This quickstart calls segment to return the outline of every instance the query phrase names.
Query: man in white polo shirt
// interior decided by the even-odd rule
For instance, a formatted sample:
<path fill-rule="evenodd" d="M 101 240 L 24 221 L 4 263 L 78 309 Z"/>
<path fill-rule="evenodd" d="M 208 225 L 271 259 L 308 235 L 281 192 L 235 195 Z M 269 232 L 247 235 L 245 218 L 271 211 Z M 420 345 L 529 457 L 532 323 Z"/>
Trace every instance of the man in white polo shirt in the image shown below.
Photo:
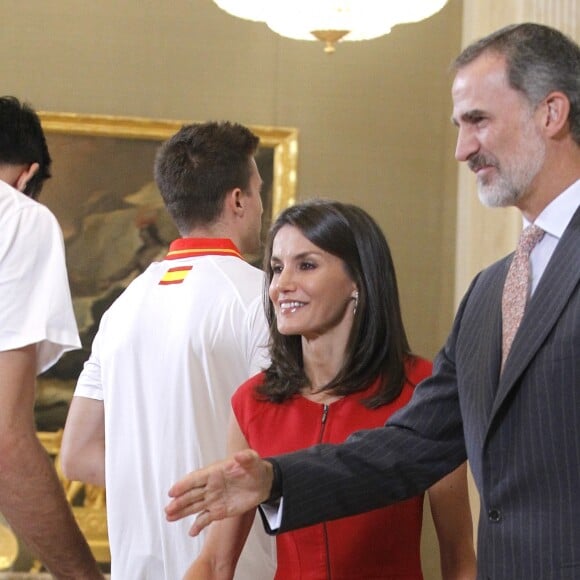
<path fill-rule="evenodd" d="M 182 237 L 172 243 L 164 260 L 150 265 L 127 289 L 103 316 L 89 359 L 79 379 L 67 421 L 62 450 L 63 470 L 71 478 L 106 486 L 113 580 L 171 580 L 180 579 L 201 548 L 203 539 L 188 536 L 191 520 L 178 526 L 166 522 L 163 510 L 171 483 L 182 474 L 221 457 L 225 451 L 231 394 L 240 383 L 264 367 L 268 334 L 262 303 L 263 273 L 245 262 L 242 255 L 259 250 L 262 207 L 260 192 L 262 181 L 254 158 L 259 139 L 243 126 L 229 123 L 206 123 L 186 126 L 160 148 L 155 165 L 156 180 L 168 210 Z M 272 579 L 274 568 L 272 541 L 258 528 L 236 578 L 247 580 Z"/>
<path fill-rule="evenodd" d="M 36 435 L 34 419 L 36 376 L 54 364 L 64 352 L 81 347 L 72 307 L 65 262 L 62 234 L 56 219 L 46 207 L 36 202 L 44 181 L 50 176 L 50 157 L 38 116 L 31 108 L 14 97 L 0 97 L 0 459 L 0 510 L 13 529 L 56 578 L 73 580 L 102 578 L 88 546 L 76 524 L 53 466 Z"/>

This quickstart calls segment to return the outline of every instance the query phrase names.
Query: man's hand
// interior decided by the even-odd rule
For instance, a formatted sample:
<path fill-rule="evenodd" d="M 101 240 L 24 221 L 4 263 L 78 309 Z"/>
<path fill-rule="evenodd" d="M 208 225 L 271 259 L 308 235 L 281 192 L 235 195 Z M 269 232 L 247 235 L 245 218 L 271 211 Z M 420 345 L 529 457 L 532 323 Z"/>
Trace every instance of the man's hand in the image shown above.
<path fill-rule="evenodd" d="M 192 514 L 199 514 L 190 530 L 190 535 L 196 536 L 213 521 L 243 514 L 266 500 L 269 496 L 273 480 L 273 469 L 270 463 L 261 459 L 255 451 L 248 449 L 234 454 L 231 458 L 190 473 L 171 487 L 168 495 L 173 498 L 165 509 L 168 521 L 175 521 Z"/>

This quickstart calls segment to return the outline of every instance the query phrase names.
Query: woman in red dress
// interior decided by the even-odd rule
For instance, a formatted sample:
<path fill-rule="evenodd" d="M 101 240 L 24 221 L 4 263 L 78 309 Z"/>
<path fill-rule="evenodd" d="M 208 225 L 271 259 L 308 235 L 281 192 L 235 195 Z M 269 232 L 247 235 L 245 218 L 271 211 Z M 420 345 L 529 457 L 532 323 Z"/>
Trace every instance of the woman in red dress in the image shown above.
<path fill-rule="evenodd" d="M 403 326 L 393 263 L 385 237 L 376 223 L 366 212 L 356 206 L 326 201 L 311 201 L 288 208 L 280 215 L 271 229 L 266 249 L 265 268 L 267 275 L 267 312 L 270 325 L 271 366 L 242 385 L 232 398 L 233 415 L 229 439 L 231 452 L 251 447 L 262 456 L 271 456 L 321 443 L 341 443 L 354 431 L 380 426 L 410 399 L 415 385 L 431 373 L 431 363 L 411 353 Z M 423 495 L 385 508 L 284 533 L 276 537 L 278 563 L 276 580 L 321 580 L 422 579 L 420 555 Z M 428 493 L 439 542 L 442 575 L 445 580 L 475 579 L 475 563 L 465 464 L 432 487 Z M 236 562 L 255 514 L 250 514 L 213 523 L 202 552 L 185 577 L 191 579 L 232 579 Z"/>

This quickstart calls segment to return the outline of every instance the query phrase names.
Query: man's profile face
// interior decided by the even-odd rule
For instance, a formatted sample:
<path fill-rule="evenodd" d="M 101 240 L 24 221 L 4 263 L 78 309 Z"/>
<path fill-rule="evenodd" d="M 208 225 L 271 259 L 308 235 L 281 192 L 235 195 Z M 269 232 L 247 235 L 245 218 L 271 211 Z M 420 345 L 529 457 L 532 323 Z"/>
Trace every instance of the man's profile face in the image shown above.
<path fill-rule="evenodd" d="M 476 173 L 479 197 L 483 204 L 491 207 L 516 206 L 532 191 L 534 180 L 541 169 L 545 159 L 545 144 L 533 109 L 523 94 L 509 86 L 504 57 L 488 52 L 477 57 L 474 61 L 458 70 L 452 89 L 453 105 L 453 120 L 459 130 L 455 155 L 458 161 L 466 161 L 470 169 Z"/>

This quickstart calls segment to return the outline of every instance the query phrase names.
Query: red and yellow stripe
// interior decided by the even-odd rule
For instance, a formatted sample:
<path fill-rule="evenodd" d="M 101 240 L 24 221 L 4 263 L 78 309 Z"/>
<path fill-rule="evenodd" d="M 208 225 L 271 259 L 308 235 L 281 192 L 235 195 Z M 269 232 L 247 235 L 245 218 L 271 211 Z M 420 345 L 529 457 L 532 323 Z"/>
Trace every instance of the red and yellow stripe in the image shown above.
<path fill-rule="evenodd" d="M 192 268 L 192 266 L 185 266 L 181 267 L 169 268 L 159 282 L 159 285 L 165 285 L 178 284 L 182 283 Z"/>
<path fill-rule="evenodd" d="M 170 260 L 208 255 L 215 255 L 234 256 L 243 259 L 242 254 L 231 240 L 223 238 L 181 238 L 174 241 L 171 245 L 165 259 Z"/>
<path fill-rule="evenodd" d="M 232 241 L 226 238 L 179 238 L 171 243 L 168 254 L 166 255 L 165 260 L 174 260 L 193 257 L 211 255 L 234 256 L 243 259 L 242 255 Z M 158 283 L 164 285 L 178 284 L 182 283 L 192 268 L 192 265 L 169 268 Z"/>

